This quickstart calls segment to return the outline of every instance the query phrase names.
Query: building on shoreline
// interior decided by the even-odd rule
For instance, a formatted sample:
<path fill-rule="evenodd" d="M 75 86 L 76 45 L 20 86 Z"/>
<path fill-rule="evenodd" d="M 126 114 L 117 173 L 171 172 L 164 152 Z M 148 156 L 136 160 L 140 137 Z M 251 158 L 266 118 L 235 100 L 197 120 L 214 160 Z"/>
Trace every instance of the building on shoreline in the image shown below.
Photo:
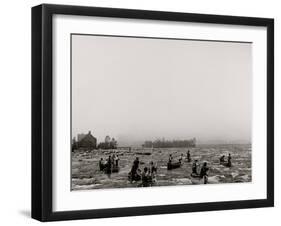
<path fill-rule="evenodd" d="M 91 131 L 90 131 L 86 134 L 83 133 L 77 134 L 77 141 L 75 137 L 72 140 L 72 151 L 80 149 L 84 150 L 103 149 L 117 149 L 117 141 L 115 138 L 111 138 L 107 135 L 104 142 L 97 143 L 97 138 L 92 135 Z"/>
<path fill-rule="evenodd" d="M 72 150 L 79 149 L 96 149 L 97 147 L 97 140 L 91 133 L 91 131 L 90 131 L 86 134 L 78 134 L 77 137 L 77 143 L 74 138 L 73 141 L 72 146 Z"/>

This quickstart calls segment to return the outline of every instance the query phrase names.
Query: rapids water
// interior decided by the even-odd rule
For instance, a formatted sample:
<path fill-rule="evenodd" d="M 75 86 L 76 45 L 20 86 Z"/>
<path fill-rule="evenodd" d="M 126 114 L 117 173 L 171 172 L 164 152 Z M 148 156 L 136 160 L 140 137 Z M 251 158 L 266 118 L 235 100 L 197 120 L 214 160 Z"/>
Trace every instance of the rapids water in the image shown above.
<path fill-rule="evenodd" d="M 193 148 L 158 148 L 153 150 L 147 149 L 118 150 L 95 150 L 86 152 L 76 151 L 72 153 L 72 190 L 98 189 L 105 188 L 141 187 L 141 182 L 137 182 L 131 183 L 128 179 L 128 173 L 136 156 L 139 157 L 141 170 L 152 161 L 157 164 L 157 182 L 152 185 L 155 186 L 188 185 L 198 184 L 202 184 L 202 180 L 194 179 L 190 176 L 192 162 L 183 161 L 183 165 L 179 168 L 171 170 L 167 170 L 167 162 L 169 154 L 172 154 L 175 162 L 183 152 L 185 158 L 187 150 L 190 150 L 192 160 L 199 159 L 200 167 L 205 160 L 208 164 L 209 169 L 208 176 L 208 184 L 232 183 L 251 182 L 251 145 L 236 145 L 204 145 Z M 109 175 L 99 171 L 98 163 L 101 157 L 105 159 L 112 153 L 118 154 L 120 159 L 119 164 L 121 170 L 117 173 L 113 173 Z M 219 158 L 222 154 L 226 156 L 230 153 L 232 156 L 232 167 L 229 168 L 219 164 Z M 142 152 L 151 152 L 151 155 L 141 155 Z"/>

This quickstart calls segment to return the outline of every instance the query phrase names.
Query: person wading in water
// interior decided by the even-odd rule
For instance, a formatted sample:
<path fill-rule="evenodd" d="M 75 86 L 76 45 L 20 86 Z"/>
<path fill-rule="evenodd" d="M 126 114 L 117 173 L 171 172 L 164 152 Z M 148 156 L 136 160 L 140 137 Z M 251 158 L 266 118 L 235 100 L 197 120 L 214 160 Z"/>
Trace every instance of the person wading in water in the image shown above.
<path fill-rule="evenodd" d="M 131 174 L 132 180 L 135 180 L 137 177 L 137 171 L 139 167 L 139 159 L 137 156 L 133 163 L 132 169 L 131 170 Z"/>
<path fill-rule="evenodd" d="M 228 156 L 227 166 L 230 167 L 232 166 L 231 158 L 232 159 L 230 152 Z"/>
<path fill-rule="evenodd" d="M 106 168 L 106 172 L 107 174 L 111 174 L 112 172 L 112 159 L 110 154 L 107 160 Z"/>
<path fill-rule="evenodd" d="M 225 162 L 225 155 L 221 156 L 219 160 L 220 160 L 220 164 L 221 163 Z"/>
<path fill-rule="evenodd" d="M 204 184 L 207 184 L 208 178 L 207 176 L 209 175 L 207 173 L 209 169 L 207 166 L 207 162 L 204 162 L 200 172 L 200 178 L 204 179 Z"/>
<path fill-rule="evenodd" d="M 191 157 L 189 149 L 187 152 L 187 161 L 190 162 L 191 162 Z"/>
<path fill-rule="evenodd" d="M 198 160 L 197 159 L 193 162 L 192 167 L 192 174 L 196 176 L 197 175 L 198 175 L 197 169 L 198 167 Z"/>

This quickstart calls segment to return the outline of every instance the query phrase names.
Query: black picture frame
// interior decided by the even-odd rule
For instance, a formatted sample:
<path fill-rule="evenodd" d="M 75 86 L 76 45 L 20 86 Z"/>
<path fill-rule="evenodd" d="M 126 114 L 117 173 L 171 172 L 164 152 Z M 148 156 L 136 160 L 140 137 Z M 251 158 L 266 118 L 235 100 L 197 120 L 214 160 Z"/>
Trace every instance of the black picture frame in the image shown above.
<path fill-rule="evenodd" d="M 32 218 L 42 221 L 49 221 L 98 218 L 132 216 L 139 215 L 162 214 L 201 211 L 222 210 L 265 207 L 270 207 L 274 206 L 274 20 L 266 18 L 240 17 L 234 16 L 210 15 L 172 12 L 150 11 L 126 9 L 73 6 L 43 4 L 32 8 Z M 79 210 L 55 212 L 52 209 L 52 122 L 53 98 L 52 89 L 52 20 L 54 14 L 92 16 L 103 17 L 137 19 L 190 22 L 235 25 L 260 26 L 267 28 L 267 199 L 216 202 L 187 204 L 177 204 L 153 206 L 148 206 L 124 208 L 97 209 L 93 210 Z"/>

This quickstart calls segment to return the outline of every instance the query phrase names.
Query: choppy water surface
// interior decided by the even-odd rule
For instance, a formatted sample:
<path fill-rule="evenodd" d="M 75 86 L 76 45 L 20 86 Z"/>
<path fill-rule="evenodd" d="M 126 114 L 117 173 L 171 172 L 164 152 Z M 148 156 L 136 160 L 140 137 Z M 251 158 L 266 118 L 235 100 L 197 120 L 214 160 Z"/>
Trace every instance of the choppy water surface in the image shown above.
<path fill-rule="evenodd" d="M 197 158 L 201 165 L 204 161 L 208 162 L 209 171 L 208 183 L 211 184 L 226 183 L 249 182 L 251 181 L 251 145 L 206 145 L 193 148 L 161 148 L 152 150 L 132 149 L 131 151 L 127 150 L 95 150 L 87 152 L 76 152 L 72 153 L 72 189 L 76 190 L 106 188 L 137 187 L 141 186 L 141 182 L 137 182 L 131 183 L 128 179 L 128 173 L 130 170 L 134 160 L 138 155 L 140 162 L 140 168 L 142 171 L 144 167 L 148 165 L 150 161 L 157 163 L 157 182 L 152 186 L 179 185 L 183 185 L 202 184 L 200 180 L 191 178 L 191 163 L 184 161 L 182 167 L 180 168 L 167 171 L 167 162 L 169 154 L 173 154 L 174 159 L 177 160 L 183 152 L 185 158 L 187 150 L 190 150 L 192 160 Z M 109 175 L 99 171 L 98 161 L 101 157 L 105 159 L 112 153 L 118 154 L 120 159 L 119 164 L 121 170 L 117 173 L 113 173 Z M 229 152 L 232 156 L 232 167 L 229 168 L 219 164 L 219 157 L 223 155 L 227 156 Z M 146 152 L 151 152 L 151 155 L 146 155 L 136 154 L 143 151 Z"/>

